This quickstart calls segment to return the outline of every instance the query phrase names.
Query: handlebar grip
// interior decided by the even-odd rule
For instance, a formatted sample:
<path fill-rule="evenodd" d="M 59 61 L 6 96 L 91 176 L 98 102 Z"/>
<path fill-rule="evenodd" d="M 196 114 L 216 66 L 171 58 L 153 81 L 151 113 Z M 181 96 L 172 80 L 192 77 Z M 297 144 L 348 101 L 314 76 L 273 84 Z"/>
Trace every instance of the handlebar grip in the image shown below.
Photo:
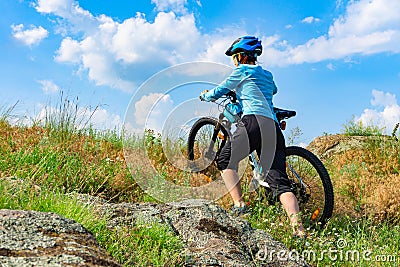
<path fill-rule="evenodd" d="M 227 97 L 228 96 L 232 98 L 232 102 L 235 103 L 237 101 L 237 97 L 235 92 L 233 91 L 229 91 L 231 92 L 227 93 Z"/>

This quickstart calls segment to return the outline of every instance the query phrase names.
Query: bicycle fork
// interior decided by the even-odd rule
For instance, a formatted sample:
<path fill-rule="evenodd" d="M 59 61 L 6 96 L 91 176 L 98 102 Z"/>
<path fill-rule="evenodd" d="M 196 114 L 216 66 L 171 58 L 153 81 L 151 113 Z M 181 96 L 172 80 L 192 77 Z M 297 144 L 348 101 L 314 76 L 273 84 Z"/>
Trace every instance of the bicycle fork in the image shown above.
<path fill-rule="evenodd" d="M 218 136 L 220 130 L 222 126 L 222 121 L 224 117 L 225 116 L 221 113 L 219 116 L 219 120 L 214 129 L 210 144 L 206 152 L 205 153 L 205 157 L 210 160 L 214 160 L 216 155 L 216 152 L 214 152 L 214 146 Z M 224 138 L 226 138 L 225 136 Z"/>

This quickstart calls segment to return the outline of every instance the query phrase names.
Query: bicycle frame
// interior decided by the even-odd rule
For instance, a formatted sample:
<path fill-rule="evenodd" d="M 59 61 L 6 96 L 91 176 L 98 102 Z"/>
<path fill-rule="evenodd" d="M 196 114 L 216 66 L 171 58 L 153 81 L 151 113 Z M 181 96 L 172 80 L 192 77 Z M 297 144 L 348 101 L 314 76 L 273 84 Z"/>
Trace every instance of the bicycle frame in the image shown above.
<path fill-rule="evenodd" d="M 303 212 L 304 220 L 313 227 L 322 227 L 332 215 L 334 204 L 334 196 L 332 184 L 328 172 L 322 162 L 310 151 L 305 148 L 297 146 L 286 146 L 286 170 L 292 191 L 296 196 Z M 200 154 L 204 156 L 212 162 L 216 160 L 221 150 L 232 135 L 233 125 L 240 126 L 241 121 L 240 110 L 237 105 L 233 104 L 237 101 L 235 93 L 231 92 L 216 103 L 221 108 L 218 119 L 209 117 L 201 118 L 194 123 L 189 133 L 188 140 L 188 159 L 192 161 L 195 160 L 194 150 L 196 139 L 199 143 Z M 262 170 L 261 163 L 256 151 L 252 151 L 249 155 L 249 161 L 253 170 L 253 177 L 249 188 L 249 192 L 257 192 L 258 197 L 262 198 L 267 197 L 268 203 L 273 203 L 277 200 L 270 198 L 274 195 L 268 183 L 265 174 L 268 170 Z M 285 120 L 296 115 L 295 111 L 273 108 L 281 130 L 285 130 L 286 126 Z M 204 129 L 208 133 L 205 142 L 202 141 L 200 129 Z M 200 133 L 198 141 L 196 137 L 197 133 Z M 259 189 L 266 189 L 265 192 Z"/>
<path fill-rule="evenodd" d="M 218 123 L 215 128 L 213 133 L 212 140 L 208 149 L 206 153 L 205 152 L 205 157 L 210 160 L 212 160 L 214 159 L 214 155 L 213 148 L 216 140 L 218 136 L 218 133 L 220 129 L 223 124 L 225 116 L 224 117 L 223 111 L 221 114 L 220 112 Z M 228 128 L 227 129 L 230 133 L 231 128 L 231 123 L 228 121 L 226 121 L 230 123 L 230 124 L 227 124 Z"/>
<path fill-rule="evenodd" d="M 232 122 L 227 119 L 225 115 L 225 110 L 229 103 L 224 105 L 224 104 L 228 99 L 230 103 L 236 103 L 237 100 L 235 92 L 230 92 L 225 99 L 220 102 L 216 104 L 224 108 L 219 115 L 219 119 L 214 131 L 210 145 L 205 155 L 208 159 L 212 160 L 214 156 L 213 149 L 215 142 L 221 127 L 222 126 L 226 128 L 228 132 L 232 132 L 231 131 Z M 256 151 L 252 151 L 249 155 L 250 164 L 252 165 L 254 175 L 253 180 L 256 180 L 259 185 L 269 188 L 269 184 L 263 179 L 264 174 L 257 155 Z M 286 123 L 285 119 L 295 116 L 297 112 L 276 108 L 275 107 L 274 111 L 277 116 L 280 128 L 284 131 L 286 127 Z M 300 176 L 291 165 L 287 162 L 287 166 L 298 180 L 304 190 L 306 190 L 307 186 L 304 182 Z"/>

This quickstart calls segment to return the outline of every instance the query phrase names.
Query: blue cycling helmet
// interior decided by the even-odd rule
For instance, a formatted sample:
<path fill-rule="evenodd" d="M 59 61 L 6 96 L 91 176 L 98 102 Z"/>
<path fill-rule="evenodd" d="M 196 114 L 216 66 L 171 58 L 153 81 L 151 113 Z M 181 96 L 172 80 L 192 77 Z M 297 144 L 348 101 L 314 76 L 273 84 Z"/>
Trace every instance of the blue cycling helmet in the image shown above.
<path fill-rule="evenodd" d="M 262 49 L 261 40 L 253 36 L 246 36 L 236 39 L 225 53 L 227 56 L 231 56 L 234 54 L 238 53 L 243 52 L 252 56 L 257 57 L 255 56 L 260 56 L 262 53 Z"/>

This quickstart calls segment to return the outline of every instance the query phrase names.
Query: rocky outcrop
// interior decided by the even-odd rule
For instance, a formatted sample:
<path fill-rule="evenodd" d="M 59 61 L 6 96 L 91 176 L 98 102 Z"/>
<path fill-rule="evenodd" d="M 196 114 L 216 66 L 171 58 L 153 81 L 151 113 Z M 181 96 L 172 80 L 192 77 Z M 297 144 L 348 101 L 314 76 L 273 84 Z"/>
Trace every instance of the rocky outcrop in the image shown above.
<path fill-rule="evenodd" d="M 54 267 L 59 266 L 120 266 L 104 249 L 100 247 L 94 236 L 85 229 L 79 224 L 71 220 L 62 217 L 56 214 L 31 211 L 0 210 L 0 266 L 13 266 L 17 267 L 40 266 L 50 266 Z"/>
<path fill-rule="evenodd" d="M 342 134 L 337 134 L 333 135 L 328 135 L 317 137 L 306 147 L 321 158 L 323 159 L 327 158 L 331 158 L 333 156 L 338 155 L 344 152 L 351 150 L 360 150 L 365 149 L 367 143 L 373 141 L 381 143 L 386 142 L 395 146 L 399 145 L 395 137 L 385 135 L 379 136 L 350 136 Z"/>
<path fill-rule="evenodd" d="M 252 228 L 249 222 L 239 218 L 233 217 L 216 204 L 200 200 L 189 200 L 177 203 L 163 204 L 135 204 L 131 203 L 111 204 L 101 202 L 96 198 L 85 196 L 84 201 L 88 204 L 97 206 L 99 212 L 111 216 L 109 227 L 114 228 L 124 224 L 131 225 L 144 224 L 156 222 L 168 225 L 186 244 L 183 257 L 187 259 L 185 266 L 244 266 L 248 267 L 255 266 L 308 266 L 305 261 L 292 259 L 298 254 L 288 250 L 282 243 L 276 241 L 266 232 Z"/>
<path fill-rule="evenodd" d="M 313 140 L 306 148 L 310 150 L 321 158 L 324 159 L 348 150 L 351 149 L 357 149 L 362 148 L 365 143 L 365 140 L 372 137 L 358 136 L 348 136 L 340 134 L 330 135 L 318 137 Z"/>
<path fill-rule="evenodd" d="M 245 220 L 233 217 L 216 204 L 200 200 L 189 200 L 178 203 L 164 204 L 142 203 L 128 203 L 112 204 L 98 198 L 85 195 L 77 195 L 82 204 L 90 205 L 95 208 L 99 215 L 107 215 L 110 219 L 107 227 L 117 230 L 122 226 L 134 227 L 140 225 L 159 223 L 166 225 L 184 241 L 185 247 L 181 254 L 185 261 L 185 266 L 247 266 L 307 266 L 306 262 L 292 257 L 297 255 L 275 240 L 264 231 L 255 229 Z M 53 213 L 48 213 L 29 211 L 22 211 L 0 210 L 0 266 L 120 266 L 105 250 L 100 247 L 93 235 L 77 223 Z"/>

